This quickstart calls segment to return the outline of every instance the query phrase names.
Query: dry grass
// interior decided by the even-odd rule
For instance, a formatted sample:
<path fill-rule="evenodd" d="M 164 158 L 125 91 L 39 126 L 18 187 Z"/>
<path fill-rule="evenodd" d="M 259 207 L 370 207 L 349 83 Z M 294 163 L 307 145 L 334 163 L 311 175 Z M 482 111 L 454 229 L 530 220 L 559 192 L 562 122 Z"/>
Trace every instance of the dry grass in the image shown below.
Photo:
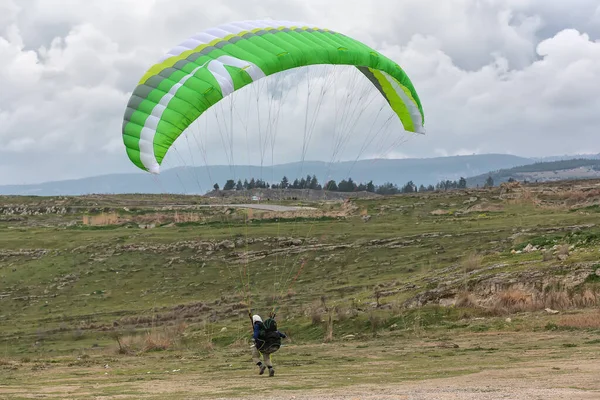
<path fill-rule="evenodd" d="M 97 215 L 84 215 L 82 218 L 82 222 L 84 225 L 95 226 L 100 226 L 113 225 L 117 224 L 121 221 L 118 214 L 113 212 L 107 213 L 102 212 L 101 214 Z"/>
<path fill-rule="evenodd" d="M 322 300 L 320 301 L 314 301 L 309 308 L 309 313 L 312 325 L 319 325 L 322 323 L 323 319 L 324 312 L 324 308 L 322 303 L 324 303 L 322 298 Z"/>
<path fill-rule="evenodd" d="M 326 333 L 324 339 L 325 342 L 329 342 L 333 341 L 333 318 L 334 310 L 329 310 L 328 315 L 327 322 L 327 326 Z"/>
<path fill-rule="evenodd" d="M 142 351 L 145 352 L 166 350 L 170 348 L 174 343 L 173 337 L 166 332 L 151 331 L 146 333 L 146 335 Z"/>
<path fill-rule="evenodd" d="M 600 329 L 600 311 L 596 311 L 595 313 L 578 314 L 561 316 L 558 320 L 557 325 L 563 327 L 575 328 L 580 329 Z"/>
<path fill-rule="evenodd" d="M 117 321 L 118 325 L 123 326 L 136 326 L 145 325 L 152 326 L 157 323 L 166 323 L 170 321 L 175 321 L 188 318 L 196 318 L 206 314 L 213 310 L 213 308 L 201 302 L 195 302 L 197 303 L 181 304 L 173 307 L 171 311 L 149 315 L 124 316 Z M 230 312 L 231 311 L 247 308 L 245 304 L 240 302 L 240 303 L 232 305 Z"/>
<path fill-rule="evenodd" d="M 213 341 L 214 333 L 214 327 L 206 318 L 203 322 L 203 328 L 204 338 L 200 341 L 199 346 L 202 350 L 206 351 L 210 351 L 214 350 L 214 345 Z"/>
<path fill-rule="evenodd" d="M 484 257 L 480 255 L 475 253 L 470 253 L 464 259 L 462 264 L 465 272 L 470 272 L 481 268 L 482 262 Z"/>
<path fill-rule="evenodd" d="M 311 318 L 311 323 L 314 325 L 318 325 L 322 323 L 322 312 L 318 309 L 312 309 L 311 312 L 310 316 Z"/>
<path fill-rule="evenodd" d="M 580 190 L 572 190 L 574 191 L 570 191 L 563 193 L 563 197 L 566 203 L 571 205 L 580 203 L 586 200 L 587 196 L 585 195 L 587 194 Z"/>
<path fill-rule="evenodd" d="M 524 188 L 520 188 L 515 190 L 513 196 L 512 194 L 506 203 L 514 205 L 531 206 L 539 206 L 541 202 L 538 198 L 535 193 L 530 190 Z"/>
<path fill-rule="evenodd" d="M 458 293 L 456 300 L 455 306 L 457 307 L 464 308 L 474 308 L 478 307 L 478 306 L 473 296 L 470 292 L 466 291 L 461 291 L 463 292 Z"/>
<path fill-rule="evenodd" d="M 13 362 L 11 360 L 3 359 L 5 358 L 0 358 L 0 366 L 7 366 L 12 365 Z"/>
<path fill-rule="evenodd" d="M 376 336 L 378 331 L 381 327 L 383 322 L 384 322 L 381 316 L 375 312 L 370 310 L 369 314 L 368 319 L 371 331 L 372 331 L 373 336 Z"/>
<path fill-rule="evenodd" d="M 583 190 L 579 189 L 572 190 L 567 190 L 556 195 L 557 198 L 564 201 L 565 205 L 572 206 L 578 205 L 584 203 L 590 199 L 597 199 L 600 195 L 600 189 Z"/>
<path fill-rule="evenodd" d="M 188 325 L 184 322 L 180 322 L 172 326 L 165 326 L 152 328 L 141 335 L 129 334 L 131 335 L 123 335 L 119 333 L 115 333 L 114 337 L 117 342 L 118 347 L 115 351 L 120 354 L 128 354 L 141 353 L 166 350 L 177 345 L 182 337 Z"/>
<path fill-rule="evenodd" d="M 336 317 L 337 321 L 342 322 L 355 317 L 358 315 L 358 311 L 355 309 L 349 307 L 341 306 L 337 305 L 335 308 Z"/>
<path fill-rule="evenodd" d="M 589 289 L 585 289 L 581 294 L 575 294 L 572 299 L 572 305 L 577 308 L 582 308 L 593 307 L 599 304 L 599 296 L 593 291 Z"/>
<path fill-rule="evenodd" d="M 174 215 L 173 221 L 176 223 L 196 222 L 203 221 L 206 219 L 201 215 L 194 213 L 189 212 L 187 213 L 183 213 L 176 211 Z"/>
<path fill-rule="evenodd" d="M 500 192 L 501 194 L 513 192 L 513 191 L 518 190 L 522 187 L 521 183 L 519 181 L 515 181 L 513 182 L 504 182 L 500 184 Z"/>
<path fill-rule="evenodd" d="M 568 256 L 569 254 L 569 245 L 567 244 L 561 244 L 563 245 L 559 245 L 557 249 L 557 255 L 564 255 Z"/>
<path fill-rule="evenodd" d="M 115 334 L 114 338 L 117 342 L 118 346 L 117 353 L 120 354 L 124 354 L 128 355 L 134 353 L 134 352 L 132 348 L 132 340 L 133 336 L 123 337 L 122 338 L 119 334 Z"/>
<path fill-rule="evenodd" d="M 566 291 L 556 291 L 552 290 L 554 291 L 550 291 L 544 296 L 542 304 L 543 308 L 549 308 L 557 310 L 562 310 L 567 309 L 572 307 L 573 302 L 569 295 Z"/>
<path fill-rule="evenodd" d="M 532 295 L 521 291 L 514 290 L 510 290 L 499 294 L 495 307 L 495 308 L 499 309 L 503 309 L 510 313 L 520 312 L 525 311 L 529 311 L 533 310 L 535 306 Z"/>
<path fill-rule="evenodd" d="M 600 304 L 600 296 L 593 290 L 587 288 L 579 292 L 574 292 L 570 293 L 566 290 L 562 289 L 558 290 L 550 290 L 539 296 L 534 294 L 516 290 L 512 290 L 498 293 L 496 300 L 493 304 L 487 311 L 492 315 L 504 315 L 522 312 L 543 310 L 547 308 L 555 310 L 565 310 L 570 309 L 595 307 Z M 470 302 L 468 293 L 459 295 L 456 306 L 469 307 Z"/>

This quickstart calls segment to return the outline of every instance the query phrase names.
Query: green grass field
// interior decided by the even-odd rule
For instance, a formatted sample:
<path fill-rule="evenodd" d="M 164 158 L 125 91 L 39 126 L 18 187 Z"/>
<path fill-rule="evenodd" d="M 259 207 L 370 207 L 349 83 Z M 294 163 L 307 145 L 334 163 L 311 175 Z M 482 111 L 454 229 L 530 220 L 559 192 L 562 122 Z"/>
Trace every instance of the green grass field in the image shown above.
<path fill-rule="evenodd" d="M 585 181 L 499 189 L 405 195 L 339 202 L 286 202 L 319 210 L 283 213 L 229 208 L 199 208 L 207 199 L 182 196 L 94 196 L 71 198 L 1 197 L 0 207 L 0 398 L 30 398 L 43 395 L 49 398 L 207 398 L 248 396 L 247 389 L 263 386 L 250 359 L 250 309 L 264 316 L 276 309 L 280 328 L 292 339 L 274 357 L 278 376 L 269 382 L 275 392 L 318 396 L 366 387 L 384 387 L 496 371 L 510 371 L 538 365 L 540 377 L 566 374 L 564 365 L 594 363 L 600 350 L 600 233 L 597 182 Z M 559 385 L 589 391 L 600 388 L 584 379 L 579 385 Z M 569 379 L 577 382 L 577 373 L 569 370 Z"/>

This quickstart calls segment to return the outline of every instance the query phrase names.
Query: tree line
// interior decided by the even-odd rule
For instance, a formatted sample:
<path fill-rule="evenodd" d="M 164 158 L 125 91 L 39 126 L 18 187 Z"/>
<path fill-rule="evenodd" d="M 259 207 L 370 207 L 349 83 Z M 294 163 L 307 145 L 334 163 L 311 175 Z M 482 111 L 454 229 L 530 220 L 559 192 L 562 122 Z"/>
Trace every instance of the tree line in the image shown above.
<path fill-rule="evenodd" d="M 467 188 L 467 180 L 463 177 L 456 181 L 447 180 L 441 181 L 435 185 L 416 185 L 412 180 L 400 187 L 393 183 L 387 182 L 381 185 L 375 185 L 372 180 L 367 183 L 357 183 L 351 178 L 345 179 L 338 182 L 334 180 L 329 180 L 323 185 L 320 183 L 315 175 L 307 175 L 306 178 L 296 179 L 291 183 L 285 175 L 279 183 L 270 184 L 261 179 L 240 180 L 236 181 L 232 179 L 227 180 L 222 189 L 228 191 L 234 190 L 239 191 L 257 189 L 303 189 L 322 190 L 338 192 L 359 192 L 364 191 L 383 195 L 405 193 L 444 191 Z M 485 187 L 489 187 L 494 186 L 494 181 L 490 175 L 485 183 Z M 214 190 L 220 190 L 220 186 L 215 183 Z"/>

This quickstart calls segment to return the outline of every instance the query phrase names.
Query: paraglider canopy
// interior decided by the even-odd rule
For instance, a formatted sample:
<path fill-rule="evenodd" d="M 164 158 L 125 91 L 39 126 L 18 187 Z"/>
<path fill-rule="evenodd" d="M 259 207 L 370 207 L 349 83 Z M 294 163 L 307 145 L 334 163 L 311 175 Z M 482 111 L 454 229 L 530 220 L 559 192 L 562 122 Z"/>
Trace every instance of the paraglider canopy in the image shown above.
<path fill-rule="evenodd" d="M 267 76 L 291 69 L 323 64 L 355 66 L 372 82 L 398 117 L 406 131 L 425 134 L 423 109 L 416 91 L 408 77 L 399 65 L 363 43 L 342 34 L 315 26 L 287 21 L 258 20 L 234 22 L 209 29 L 190 37 L 172 49 L 145 73 L 132 93 L 125 112 L 122 131 L 124 144 L 130 160 L 141 169 L 158 175 L 162 161 L 173 143 L 185 129 L 207 110 L 225 97 L 242 88 Z"/>

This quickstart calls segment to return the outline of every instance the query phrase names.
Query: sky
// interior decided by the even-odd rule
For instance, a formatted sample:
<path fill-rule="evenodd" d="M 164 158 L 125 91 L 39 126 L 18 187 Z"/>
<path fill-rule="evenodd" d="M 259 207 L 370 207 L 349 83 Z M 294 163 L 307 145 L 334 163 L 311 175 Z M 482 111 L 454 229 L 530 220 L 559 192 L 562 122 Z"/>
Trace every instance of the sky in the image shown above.
<path fill-rule="evenodd" d="M 33 183 L 113 173 L 140 172 L 128 159 L 122 141 L 122 119 L 129 96 L 144 72 L 171 48 L 197 32 L 227 22 L 252 19 L 298 20 L 338 31 L 363 42 L 397 62 L 409 76 L 423 103 L 427 133 L 392 147 L 384 145 L 363 151 L 364 127 L 372 125 L 373 112 L 362 115 L 353 137 L 345 142 L 343 158 L 364 157 L 430 157 L 467 154 L 502 153 L 533 157 L 600 152 L 597 136 L 600 117 L 600 7 L 597 0 L 384 0 L 373 2 L 353 0 L 80 0 L 0 0 L 0 184 Z M 309 97 L 304 78 L 289 74 L 275 82 L 290 94 L 281 102 L 275 147 L 248 145 L 270 141 L 264 127 L 267 116 L 257 117 L 251 108 L 253 91 L 246 90 L 198 120 L 196 137 L 176 141 L 176 150 L 168 154 L 163 167 L 183 163 L 255 163 L 269 157 L 268 163 L 295 160 L 306 136 L 306 110 L 319 110 L 305 158 L 330 160 L 334 155 L 335 131 L 339 131 L 339 107 L 348 91 L 367 88 L 360 85 L 348 86 L 343 73 L 336 77 L 335 91 L 327 89 L 326 100 L 319 103 L 319 90 L 330 73 L 314 77 Z M 256 95 L 262 99 L 279 101 L 276 90 L 265 85 Z M 218 128 L 235 100 L 236 120 L 227 128 Z M 398 144 L 393 135 L 402 127 L 391 124 L 389 144 Z M 226 150 L 234 150 L 235 158 Z"/>

